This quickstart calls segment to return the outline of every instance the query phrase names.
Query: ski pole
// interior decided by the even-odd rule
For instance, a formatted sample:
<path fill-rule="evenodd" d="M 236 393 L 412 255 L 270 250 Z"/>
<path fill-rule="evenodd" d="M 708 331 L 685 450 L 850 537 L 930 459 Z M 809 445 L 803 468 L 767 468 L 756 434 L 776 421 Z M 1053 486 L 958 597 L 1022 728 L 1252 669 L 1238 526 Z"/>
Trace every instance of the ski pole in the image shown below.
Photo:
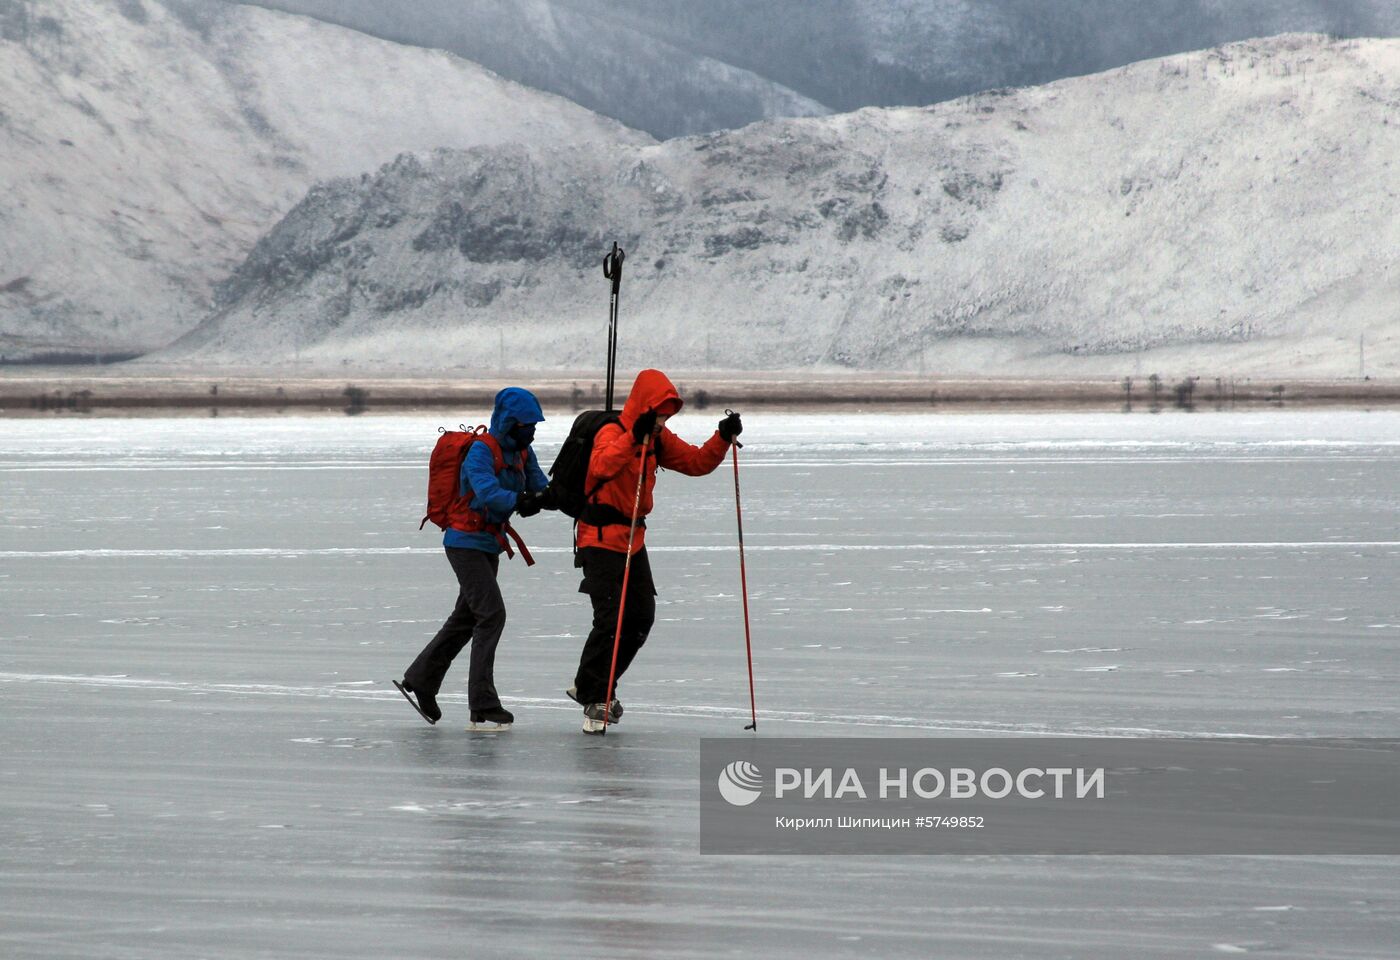
<path fill-rule="evenodd" d="M 602 735 L 606 734 L 616 676 L 616 669 L 620 643 L 620 638 L 623 626 L 634 539 L 645 475 L 646 461 L 650 446 L 651 436 L 644 438 L 639 464 L 639 475 L 629 529 L 628 543 L 619 603 L 618 619 L 616 628 L 604 709 Z"/>
<path fill-rule="evenodd" d="M 746 649 L 751 700 L 751 724 L 746 726 L 746 730 L 756 730 L 756 703 L 755 699 L 747 589 L 739 478 L 738 449 L 743 445 L 736 439 L 731 443 L 733 460 L 738 538 L 740 562 Z M 726 415 L 732 415 L 734 411 L 726 410 Z"/>
<path fill-rule="evenodd" d="M 611 289 L 609 315 L 609 329 L 606 376 L 606 411 L 613 411 L 617 334 L 618 307 L 623 263 L 625 259 L 625 253 L 614 240 L 612 251 L 605 255 L 603 262 L 603 271 L 605 278 L 611 280 Z"/>

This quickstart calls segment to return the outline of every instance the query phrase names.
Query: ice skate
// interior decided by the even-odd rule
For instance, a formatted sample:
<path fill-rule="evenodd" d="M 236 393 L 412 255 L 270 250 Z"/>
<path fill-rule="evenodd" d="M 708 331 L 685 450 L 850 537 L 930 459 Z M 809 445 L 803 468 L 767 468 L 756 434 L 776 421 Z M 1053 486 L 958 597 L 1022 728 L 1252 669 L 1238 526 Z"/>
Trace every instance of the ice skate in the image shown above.
<path fill-rule="evenodd" d="M 396 680 L 392 683 L 423 719 L 431 725 L 435 724 L 442 716 L 433 695 L 415 691 L 406 681 L 401 682 Z"/>
<path fill-rule="evenodd" d="M 616 718 L 607 712 L 605 705 L 601 703 L 583 705 L 584 717 L 582 731 L 589 734 L 600 734 L 604 732 L 606 726 L 616 723 Z"/>
<path fill-rule="evenodd" d="M 618 698 L 613 698 L 611 702 L 611 708 L 608 723 L 617 723 L 621 718 L 624 711 L 623 706 Z M 566 690 L 566 695 L 572 700 L 582 706 L 588 706 L 579 699 L 576 686 L 572 686 Z"/>
<path fill-rule="evenodd" d="M 479 711 L 472 711 L 468 730 L 475 731 L 501 731 L 510 729 L 514 719 L 513 714 L 501 707 Z"/>

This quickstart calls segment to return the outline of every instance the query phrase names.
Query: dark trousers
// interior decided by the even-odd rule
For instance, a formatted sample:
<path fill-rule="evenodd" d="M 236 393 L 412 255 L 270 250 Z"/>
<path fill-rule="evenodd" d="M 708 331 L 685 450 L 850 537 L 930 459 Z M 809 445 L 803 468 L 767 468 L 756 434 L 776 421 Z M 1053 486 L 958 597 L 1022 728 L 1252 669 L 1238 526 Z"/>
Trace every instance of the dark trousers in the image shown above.
<path fill-rule="evenodd" d="M 626 554 L 618 552 L 592 547 L 578 550 L 578 560 L 583 569 L 583 582 L 578 590 L 589 595 L 593 610 L 592 627 L 584 646 L 575 680 L 579 700 L 584 703 L 601 703 L 605 699 L 621 600 L 621 591 Z M 632 557 L 621 637 L 618 643 L 616 678 L 621 678 L 646 640 L 655 619 L 655 588 L 647 554 L 644 548 Z"/>
<path fill-rule="evenodd" d="M 502 706 L 494 684 L 494 658 L 506 621 L 506 610 L 497 580 L 499 556 L 478 550 L 447 547 L 445 551 L 459 584 L 459 592 L 454 610 L 437 633 L 403 675 L 414 690 L 436 695 L 453 660 L 470 641 L 471 646 L 468 688 L 469 707 L 474 712 Z"/>

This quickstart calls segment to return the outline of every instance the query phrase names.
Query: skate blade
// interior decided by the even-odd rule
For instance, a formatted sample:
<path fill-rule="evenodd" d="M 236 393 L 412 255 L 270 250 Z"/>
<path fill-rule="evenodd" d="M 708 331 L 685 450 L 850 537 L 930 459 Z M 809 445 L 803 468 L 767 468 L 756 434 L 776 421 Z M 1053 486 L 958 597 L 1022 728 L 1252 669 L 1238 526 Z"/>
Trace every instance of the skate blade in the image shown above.
<path fill-rule="evenodd" d="M 473 732 L 499 732 L 511 730 L 512 724 L 501 724 L 484 722 L 480 723 L 472 722 L 467 726 L 467 730 Z"/>

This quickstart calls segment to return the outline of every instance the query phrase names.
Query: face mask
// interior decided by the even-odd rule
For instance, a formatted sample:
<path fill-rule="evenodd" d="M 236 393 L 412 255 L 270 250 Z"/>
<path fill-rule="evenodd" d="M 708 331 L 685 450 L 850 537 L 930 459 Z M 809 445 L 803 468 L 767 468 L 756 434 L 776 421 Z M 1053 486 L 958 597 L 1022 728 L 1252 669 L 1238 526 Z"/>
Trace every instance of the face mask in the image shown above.
<path fill-rule="evenodd" d="M 533 441 L 535 434 L 535 424 L 517 424 L 511 428 L 510 435 L 517 448 L 522 449 L 530 445 Z"/>

